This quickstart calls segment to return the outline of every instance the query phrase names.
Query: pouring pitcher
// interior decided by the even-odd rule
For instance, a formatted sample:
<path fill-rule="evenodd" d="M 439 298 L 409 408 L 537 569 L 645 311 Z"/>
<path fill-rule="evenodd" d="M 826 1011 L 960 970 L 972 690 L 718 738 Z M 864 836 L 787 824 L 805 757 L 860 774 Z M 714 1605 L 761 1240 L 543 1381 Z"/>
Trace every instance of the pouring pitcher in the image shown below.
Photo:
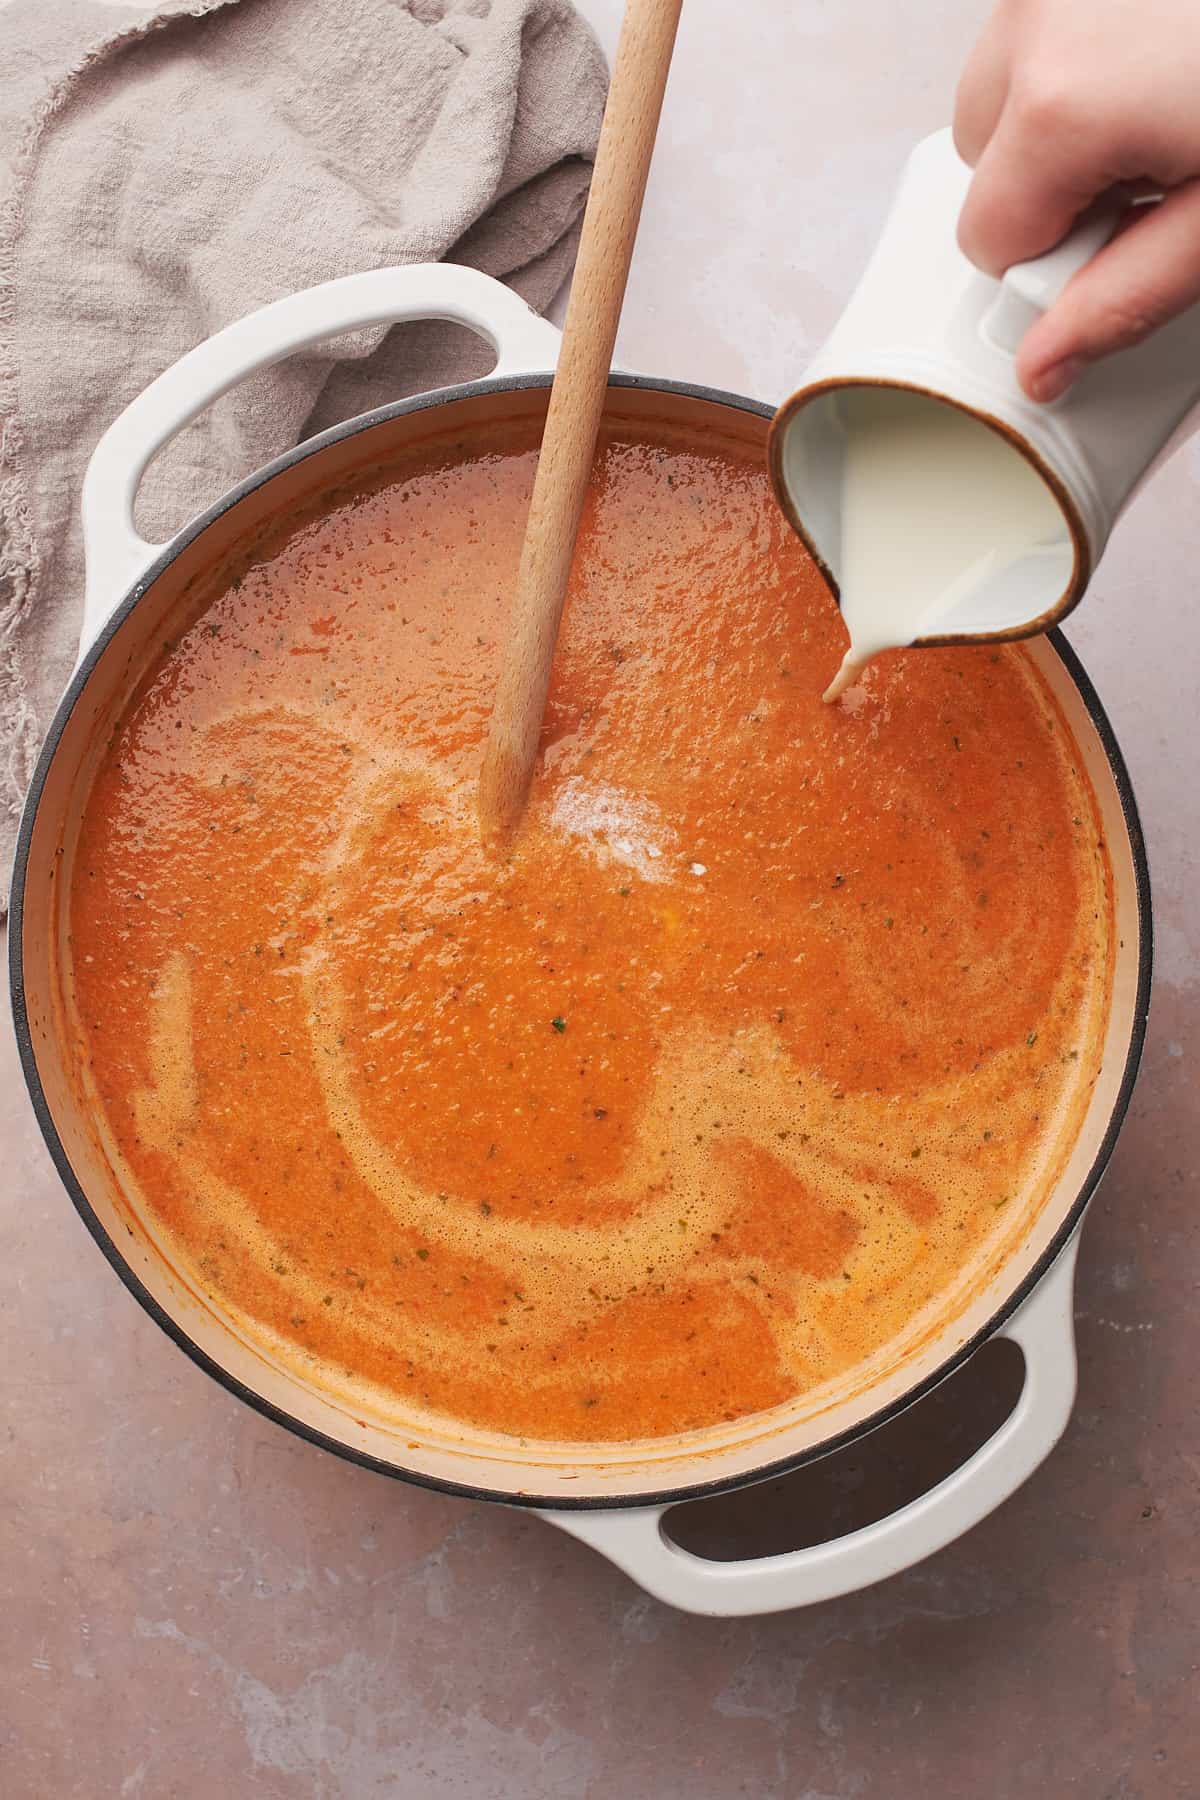
<path fill-rule="evenodd" d="M 777 411 L 768 446 L 772 479 L 785 512 L 838 590 L 843 562 L 842 500 L 848 448 L 855 425 L 851 394 L 889 389 L 960 410 L 1000 437 L 1037 472 L 1053 497 L 1049 526 L 1030 552 L 956 598 L 928 633 L 895 640 L 918 645 L 1026 637 L 1058 623 L 1081 599 L 1120 513 L 1200 399 L 1200 305 L 1194 306 L 1143 343 L 1090 366 L 1061 399 L 1046 405 L 1031 400 L 1016 382 L 1015 354 L 1025 332 L 1108 240 L 1121 214 L 1114 209 L 1081 225 L 1055 249 L 994 279 L 977 270 L 958 247 L 955 228 L 972 174 L 945 129 L 922 141 L 911 155 L 878 245 L 838 324 L 810 366 L 803 386 Z"/>

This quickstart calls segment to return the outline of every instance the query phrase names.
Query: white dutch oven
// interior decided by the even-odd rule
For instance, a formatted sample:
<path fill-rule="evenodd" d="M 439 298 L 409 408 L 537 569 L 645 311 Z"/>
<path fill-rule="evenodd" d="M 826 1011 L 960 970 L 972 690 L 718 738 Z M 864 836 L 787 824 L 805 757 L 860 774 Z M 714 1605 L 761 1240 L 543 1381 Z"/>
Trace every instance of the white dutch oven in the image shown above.
<path fill-rule="evenodd" d="M 82 656 L 47 737 L 26 804 L 14 874 L 10 940 L 15 1019 L 26 1078 L 49 1149 L 82 1217 L 123 1281 L 175 1341 L 228 1389 L 296 1433 L 375 1470 L 475 1498 L 523 1505 L 604 1553 L 651 1593 L 686 1611 L 730 1615 L 780 1610 L 841 1595 L 897 1572 L 939 1549 L 989 1513 L 1041 1463 L 1064 1429 L 1076 1391 L 1071 1292 L 1077 1228 L 1113 1146 L 1129 1097 L 1143 1037 L 1150 971 L 1149 877 L 1128 777 L 1098 700 L 1062 639 L 1037 639 L 1029 651 L 1059 700 L 1098 798 L 1113 871 L 1119 949 L 1104 1061 L 1078 1140 L 1048 1201 L 960 1283 L 937 1314 L 861 1369 L 794 1404 L 681 1438 L 627 1445 L 532 1445 L 460 1428 L 364 1421 L 254 1345 L 175 1269 L 152 1228 L 116 1189 L 72 1078 L 62 1018 L 58 960 L 75 829 L 94 763 L 97 728 L 115 713 L 160 643 L 160 627 L 189 581 L 307 495 L 376 465 L 432 433 L 543 412 L 559 334 L 504 288 L 467 268 L 441 265 L 361 273 L 276 302 L 222 331 L 167 370 L 109 429 L 89 465 L 83 501 L 88 573 Z M 460 322 L 493 342 L 499 359 L 490 379 L 381 408 L 313 440 L 248 478 L 164 546 L 143 542 L 132 525 L 134 495 L 149 460 L 180 428 L 247 374 L 325 336 L 366 325 L 431 318 Z M 864 1434 L 926 1393 L 992 1335 L 1010 1337 L 1024 1352 L 1025 1382 L 1015 1411 L 963 1467 L 910 1505 L 851 1535 L 786 1555 L 732 1563 L 708 1562 L 675 1546 L 664 1523 L 671 1505 L 784 1473 Z M 668 421 L 703 438 L 717 429 L 764 453 L 770 409 L 732 394 L 614 374 L 609 409 L 619 419 Z"/>

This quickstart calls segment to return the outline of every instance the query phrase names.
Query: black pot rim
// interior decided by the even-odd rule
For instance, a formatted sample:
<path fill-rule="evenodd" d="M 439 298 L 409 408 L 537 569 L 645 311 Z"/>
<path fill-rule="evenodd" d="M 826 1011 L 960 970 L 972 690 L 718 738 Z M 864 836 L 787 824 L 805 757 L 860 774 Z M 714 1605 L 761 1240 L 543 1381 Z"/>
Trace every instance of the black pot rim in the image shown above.
<path fill-rule="evenodd" d="M 174 537 L 153 564 L 137 579 L 73 674 L 42 745 L 22 813 L 10 894 L 9 955 L 12 1011 L 21 1064 L 40 1130 L 73 1204 L 110 1265 L 145 1311 L 191 1360 L 236 1398 L 306 1441 L 373 1472 L 461 1498 L 560 1512 L 616 1510 L 671 1506 L 718 1495 L 789 1474 L 860 1439 L 905 1410 L 952 1374 L 1015 1313 L 1044 1277 L 1074 1233 L 1105 1170 L 1128 1109 L 1144 1044 L 1152 973 L 1152 924 L 1148 859 L 1131 780 L 1108 717 L 1078 657 L 1057 628 L 1047 634 L 1085 706 L 1102 745 L 1117 790 L 1133 860 L 1139 936 L 1137 987 L 1130 1040 L 1118 1093 L 1097 1154 L 1061 1224 L 1039 1258 L 984 1325 L 923 1380 L 846 1431 L 737 1475 L 631 1495 L 540 1495 L 522 1491 L 502 1491 L 431 1476 L 355 1449 L 299 1420 L 240 1381 L 197 1344 L 140 1281 L 93 1210 L 56 1130 L 39 1074 L 27 1013 L 23 960 L 23 923 L 28 857 L 41 796 L 62 735 L 108 643 L 165 569 L 218 519 L 259 487 L 332 445 L 399 417 L 473 397 L 549 387 L 552 375 L 537 373 L 465 383 L 384 405 L 334 427 L 274 459 L 236 485 Z M 610 387 L 680 396 L 771 419 L 774 408 L 734 393 L 705 386 L 613 372 Z"/>

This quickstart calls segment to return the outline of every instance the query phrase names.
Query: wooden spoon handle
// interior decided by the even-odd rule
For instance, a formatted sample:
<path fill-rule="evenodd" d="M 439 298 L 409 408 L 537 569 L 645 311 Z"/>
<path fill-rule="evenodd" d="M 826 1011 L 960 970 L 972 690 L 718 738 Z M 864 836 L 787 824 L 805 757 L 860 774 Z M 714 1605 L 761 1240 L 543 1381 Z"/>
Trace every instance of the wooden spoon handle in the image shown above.
<path fill-rule="evenodd" d="M 678 22 L 682 0 L 627 0 L 600 138 L 530 506 L 511 619 L 480 775 L 479 810 L 484 840 L 504 839 L 516 828 L 525 805 L 538 747 L 555 646 L 606 393 L 612 354 Z"/>

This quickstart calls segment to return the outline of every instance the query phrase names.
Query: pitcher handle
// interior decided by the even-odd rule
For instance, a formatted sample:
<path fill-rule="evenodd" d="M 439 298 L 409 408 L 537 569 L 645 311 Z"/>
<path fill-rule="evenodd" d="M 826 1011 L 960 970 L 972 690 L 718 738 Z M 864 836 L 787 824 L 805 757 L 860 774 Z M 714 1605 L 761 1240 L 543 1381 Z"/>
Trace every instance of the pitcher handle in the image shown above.
<path fill-rule="evenodd" d="M 988 1515 L 1033 1473 L 1058 1441 L 1068 1421 L 1077 1387 L 1073 1318 L 1073 1283 L 1078 1233 L 1049 1272 L 998 1334 L 1019 1344 L 1025 1360 L 1024 1386 L 1014 1411 L 965 1464 L 925 1494 L 890 1515 L 841 1538 L 786 1554 L 722 1563 L 697 1556 L 674 1543 L 664 1530 L 665 1505 L 606 1511 L 546 1511 L 540 1516 L 601 1552 L 651 1595 L 683 1611 L 710 1616 L 747 1616 L 781 1611 L 837 1598 L 897 1574 L 942 1549 Z"/>
<path fill-rule="evenodd" d="M 101 438 L 88 465 L 82 492 L 82 517 L 87 576 L 80 654 L 95 640 L 116 603 L 166 548 L 143 539 L 134 525 L 133 506 L 139 483 L 152 457 L 190 421 L 245 377 L 321 339 L 361 327 L 435 319 L 461 324 L 491 342 L 497 352 L 496 377 L 554 368 L 561 334 L 506 286 L 469 266 L 438 263 L 377 269 L 334 279 L 268 304 L 215 333 L 164 371 L 122 412 Z"/>
<path fill-rule="evenodd" d="M 1028 329 L 1055 303 L 1071 279 L 1108 243 L 1128 208 L 1118 205 L 1101 207 L 1050 251 L 1035 259 L 1012 265 L 1000 280 L 997 294 L 981 320 L 982 334 L 993 347 L 1009 355 L 1015 355 Z"/>

